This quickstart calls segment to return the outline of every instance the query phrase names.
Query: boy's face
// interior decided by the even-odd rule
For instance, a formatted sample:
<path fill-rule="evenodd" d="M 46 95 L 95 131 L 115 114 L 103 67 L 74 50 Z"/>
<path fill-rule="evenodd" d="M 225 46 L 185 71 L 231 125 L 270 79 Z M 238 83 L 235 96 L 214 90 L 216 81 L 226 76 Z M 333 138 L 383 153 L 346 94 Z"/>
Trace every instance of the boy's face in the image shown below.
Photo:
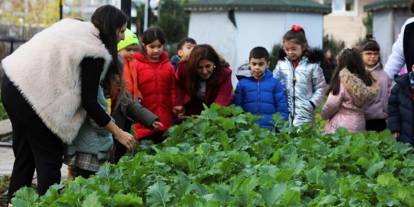
<path fill-rule="evenodd" d="M 186 42 L 182 47 L 179 51 L 178 49 L 178 55 L 184 60 L 188 59 L 189 55 L 194 47 L 195 45 L 189 42 Z"/>
<path fill-rule="evenodd" d="M 269 66 L 269 62 L 264 58 L 250 58 L 249 63 L 251 69 L 251 73 L 254 78 L 257 79 L 261 78 L 263 76 L 264 72 Z"/>
<path fill-rule="evenodd" d="M 137 44 L 133 44 L 131 45 L 130 45 L 126 47 L 119 51 L 119 55 L 124 59 L 126 59 L 130 61 L 132 58 L 134 53 L 139 51 L 139 46 Z"/>
<path fill-rule="evenodd" d="M 365 66 L 369 67 L 373 67 L 374 66 L 378 63 L 379 59 L 379 53 L 380 52 L 376 51 L 367 50 L 362 52 L 362 58 L 365 65 Z"/>

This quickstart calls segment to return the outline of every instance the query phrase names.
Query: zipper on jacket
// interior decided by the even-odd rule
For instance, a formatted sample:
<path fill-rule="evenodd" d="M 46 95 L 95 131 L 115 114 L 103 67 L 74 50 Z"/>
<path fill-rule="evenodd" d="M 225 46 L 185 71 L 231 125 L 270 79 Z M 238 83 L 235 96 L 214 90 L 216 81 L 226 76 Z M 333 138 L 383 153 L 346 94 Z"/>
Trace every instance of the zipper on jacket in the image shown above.
<path fill-rule="evenodd" d="M 260 96 L 259 92 L 260 94 L 260 80 L 257 80 L 257 97 L 256 101 L 257 111 L 256 111 L 259 116 L 260 111 L 259 100 Z"/>
<path fill-rule="evenodd" d="M 295 93 L 295 89 L 296 91 L 295 87 L 296 83 L 295 68 L 294 69 L 292 64 L 291 62 L 292 70 L 292 83 L 293 87 L 292 85 L 293 90 L 292 95 L 292 112 L 291 116 L 292 120 L 292 125 L 295 117 L 295 107 L 296 109 L 295 102 L 295 98 L 296 100 Z"/>

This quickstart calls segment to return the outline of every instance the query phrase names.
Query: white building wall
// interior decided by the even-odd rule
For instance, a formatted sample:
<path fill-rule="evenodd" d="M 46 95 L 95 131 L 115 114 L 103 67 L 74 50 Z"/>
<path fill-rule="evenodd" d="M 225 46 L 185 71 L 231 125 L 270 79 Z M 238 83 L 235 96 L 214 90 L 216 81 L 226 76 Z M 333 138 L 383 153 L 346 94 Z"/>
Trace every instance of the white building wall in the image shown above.
<path fill-rule="evenodd" d="M 391 53 L 392 45 L 394 41 L 394 34 L 392 22 L 393 22 L 393 16 L 391 11 L 389 10 L 385 10 L 383 11 L 379 11 L 374 13 L 373 18 L 373 35 L 377 41 L 380 46 L 381 52 L 381 58 L 383 63 L 385 63 L 388 58 L 389 54 Z"/>
<path fill-rule="evenodd" d="M 233 70 L 243 64 L 248 62 L 249 51 L 256 46 L 263 46 L 271 53 L 273 46 L 282 42 L 282 38 L 286 31 L 290 29 L 293 24 L 300 24 L 304 29 L 310 46 L 321 48 L 323 43 L 323 18 L 322 14 L 281 13 L 279 12 L 245 12 L 235 12 L 236 28 L 229 19 L 227 12 L 192 12 L 190 17 L 189 30 L 188 36 L 193 38 L 200 44 L 206 43 L 212 45 L 230 64 Z M 237 81 L 233 77 L 234 85 Z"/>
<path fill-rule="evenodd" d="M 391 10 L 383 10 L 377 11 L 373 13 L 373 31 L 374 37 L 380 45 L 381 51 L 381 58 L 383 63 L 386 63 L 390 54 L 391 54 L 393 44 L 398 37 L 401 31 L 402 26 L 408 18 L 412 17 L 412 14 L 406 9 L 393 9 Z"/>
<path fill-rule="evenodd" d="M 210 44 L 218 53 L 224 57 L 226 61 L 230 64 L 233 69 L 236 64 L 237 50 L 237 43 L 236 41 L 238 32 L 227 16 L 227 13 L 221 12 L 193 12 L 190 17 L 189 28 L 188 36 L 194 38 L 198 44 Z M 235 75 L 233 78 L 234 85 L 236 82 Z"/>
<path fill-rule="evenodd" d="M 310 47 L 317 47 L 322 48 L 323 42 L 323 15 L 321 14 L 316 14 L 296 13 L 286 13 L 286 18 L 285 31 L 289 30 L 293 24 L 298 24 L 302 26 L 304 28 L 308 43 Z"/>
<path fill-rule="evenodd" d="M 393 12 L 394 20 L 393 27 L 394 35 L 394 39 L 396 39 L 401 30 L 402 25 L 406 22 L 407 19 L 412 17 L 412 13 L 407 10 L 409 9 L 394 9 Z"/>
<path fill-rule="evenodd" d="M 235 66 L 237 67 L 244 63 L 247 63 L 250 50 L 254 47 L 259 46 L 265 47 L 270 53 L 274 45 L 279 43 L 282 37 L 285 32 L 285 15 L 281 13 L 271 12 L 236 12 L 236 19 L 238 32 L 237 41 L 237 47 L 238 55 L 236 59 Z"/>

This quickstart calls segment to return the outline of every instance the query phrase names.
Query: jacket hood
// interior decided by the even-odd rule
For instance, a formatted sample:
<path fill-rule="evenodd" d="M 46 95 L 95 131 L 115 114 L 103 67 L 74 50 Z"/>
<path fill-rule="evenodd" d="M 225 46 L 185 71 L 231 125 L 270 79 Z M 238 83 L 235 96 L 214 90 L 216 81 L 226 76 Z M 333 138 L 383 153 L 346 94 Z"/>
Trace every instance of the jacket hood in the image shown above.
<path fill-rule="evenodd" d="M 238 67 L 235 73 L 237 78 L 240 80 L 241 79 L 247 77 L 251 77 L 250 67 L 248 63 L 247 63 L 245 64 L 244 64 Z"/>
<path fill-rule="evenodd" d="M 345 69 L 342 69 L 339 75 L 341 82 L 352 97 L 355 104 L 356 105 L 360 107 L 367 103 L 368 103 L 374 100 L 377 95 L 379 91 L 379 89 L 378 82 L 376 81 L 370 86 L 365 85 L 365 83 L 359 78 L 355 75 L 350 72 L 347 68 L 343 68 Z"/>
<path fill-rule="evenodd" d="M 366 70 L 370 72 L 372 72 L 378 70 L 382 70 L 383 69 L 381 64 L 379 61 L 375 66 L 371 67 L 366 67 Z"/>
<path fill-rule="evenodd" d="M 263 80 L 266 79 L 271 78 L 273 77 L 273 73 L 268 69 L 265 69 L 264 73 L 261 79 L 259 80 Z M 249 77 L 249 78 L 255 81 L 257 80 L 252 76 Z"/>
<path fill-rule="evenodd" d="M 150 63 L 154 63 L 152 62 L 141 52 L 138 52 L 134 54 L 134 58 L 141 62 Z M 169 61 L 169 57 L 167 52 L 163 52 L 161 55 L 160 63 L 162 63 L 168 61 Z"/>

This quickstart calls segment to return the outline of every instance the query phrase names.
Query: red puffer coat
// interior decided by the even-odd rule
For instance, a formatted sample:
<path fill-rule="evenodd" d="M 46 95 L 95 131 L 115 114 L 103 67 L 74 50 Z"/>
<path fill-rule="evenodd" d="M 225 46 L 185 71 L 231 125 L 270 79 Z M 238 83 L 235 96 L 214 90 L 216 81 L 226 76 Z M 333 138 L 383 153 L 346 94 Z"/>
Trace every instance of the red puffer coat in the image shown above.
<path fill-rule="evenodd" d="M 131 67 L 137 72 L 137 82 L 138 90 L 142 93 L 142 105 L 158 116 L 165 127 L 157 129 L 157 131 L 165 131 L 172 125 L 173 119 L 173 114 L 172 110 L 175 105 L 176 95 L 176 81 L 173 67 L 169 60 L 168 53 L 163 53 L 160 61 L 156 63 L 152 62 L 141 53 L 135 53 L 134 58 L 138 61 L 133 61 L 134 63 Z M 134 125 L 136 137 L 138 140 L 142 138 L 153 134 L 156 130 L 149 129 L 139 124 Z"/>

